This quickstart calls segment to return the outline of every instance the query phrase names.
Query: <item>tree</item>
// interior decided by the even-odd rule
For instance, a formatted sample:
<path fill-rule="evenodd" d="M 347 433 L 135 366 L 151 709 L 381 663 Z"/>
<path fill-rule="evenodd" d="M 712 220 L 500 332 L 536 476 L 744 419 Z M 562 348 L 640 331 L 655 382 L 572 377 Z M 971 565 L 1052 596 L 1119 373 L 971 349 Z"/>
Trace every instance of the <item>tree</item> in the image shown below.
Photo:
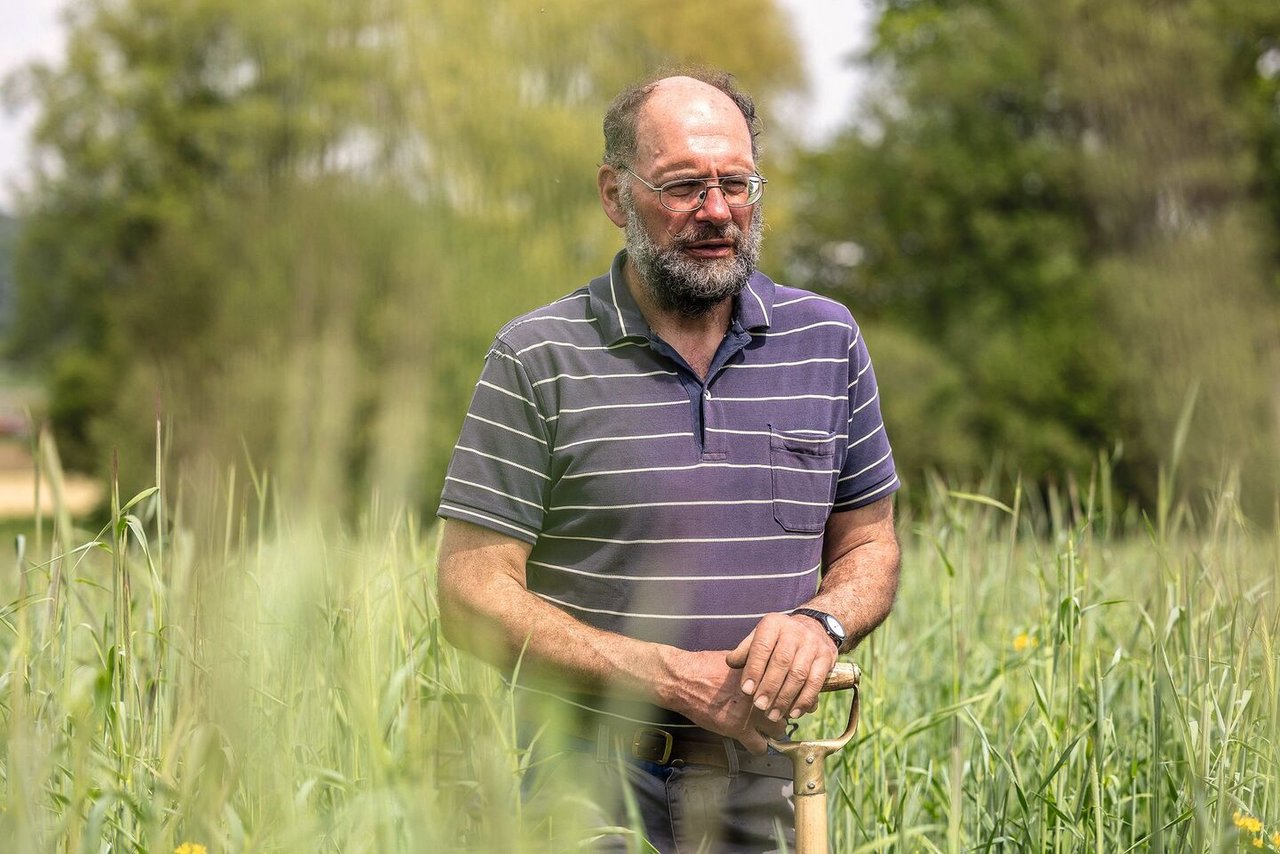
<path fill-rule="evenodd" d="M 740 3 L 733 38 L 707 38 L 722 22 L 717 11 L 690 4 L 582 2 L 538 5 L 512 0 L 483 4 L 397 0 L 354 5 L 315 0 L 84 0 L 74 7 L 66 64 L 29 70 L 19 85 L 41 110 L 36 137 L 44 166 L 27 200 L 17 353 L 65 372 L 84 369 L 68 355 L 84 352 L 111 388 L 75 411 L 101 460 L 112 444 L 137 463 L 121 468 L 146 472 L 156 407 L 173 422 L 174 452 L 179 459 L 251 457 L 321 504 L 375 482 L 395 496 L 432 500 L 485 348 L 500 323 L 516 312 L 571 290 L 603 267 L 618 241 L 598 212 L 594 186 L 602 111 L 613 91 L 658 63 L 698 60 L 738 69 L 745 84 L 766 100 L 799 83 L 798 58 L 781 13 L 767 0 Z M 100 388 L 100 382 L 63 383 L 64 388 Z"/>
<path fill-rule="evenodd" d="M 966 3 L 916 0 L 886 3 L 867 64 L 883 86 L 856 129 L 808 162 L 807 210 L 814 212 L 814 229 L 792 252 L 795 274 L 844 296 L 873 322 L 903 329 L 927 352 L 962 376 L 962 394 L 923 417 L 895 426 L 893 398 L 886 391 L 886 407 L 908 469 L 955 461 L 950 445 L 970 454 L 962 467 L 973 473 L 997 451 L 1039 482 L 1086 474 L 1100 450 L 1123 446 L 1118 482 L 1139 498 L 1154 500 L 1157 469 L 1170 458 L 1170 439 L 1190 389 L 1200 379 L 1202 403 L 1185 460 L 1192 479 L 1218 479 L 1227 456 L 1259 462 L 1256 498 L 1273 485 L 1276 429 L 1266 371 L 1274 358 L 1276 303 L 1261 296 L 1264 236 L 1254 200 L 1268 173 L 1255 170 L 1276 118 L 1259 109 L 1256 63 L 1274 43 L 1275 15 L 1261 5 L 1182 0 L 1143 5 L 1083 2 L 1047 6 L 1023 0 Z M 933 373 L 889 376 L 885 387 L 935 388 Z M 1244 251 L 1211 251 L 1228 237 Z M 1220 432 L 1224 417 L 1233 422 L 1229 439 Z"/>

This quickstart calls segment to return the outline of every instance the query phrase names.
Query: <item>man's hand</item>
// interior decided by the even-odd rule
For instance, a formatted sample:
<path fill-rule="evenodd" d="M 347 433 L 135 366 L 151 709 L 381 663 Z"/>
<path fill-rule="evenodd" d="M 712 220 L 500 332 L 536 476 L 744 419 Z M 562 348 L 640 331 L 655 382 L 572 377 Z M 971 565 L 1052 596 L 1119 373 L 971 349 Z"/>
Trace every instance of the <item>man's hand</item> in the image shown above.
<path fill-rule="evenodd" d="M 899 550 L 894 529 L 891 498 L 883 498 L 869 505 L 831 514 L 824 532 L 823 554 L 824 572 L 819 592 L 805 606 L 836 615 L 847 632 L 846 649 L 852 648 L 883 621 L 892 607 L 899 576 Z M 835 645 L 817 620 L 801 615 L 775 613 L 764 616 L 748 636 L 725 659 L 730 667 L 741 668 L 741 689 L 770 720 L 798 717 L 815 709 L 821 688 L 838 655 Z"/>
<path fill-rule="evenodd" d="M 739 691 L 746 697 L 750 697 L 755 709 L 769 720 L 779 724 L 784 718 L 795 718 L 816 709 L 821 687 L 836 660 L 837 648 L 817 621 L 807 617 L 776 613 L 766 615 L 737 647 L 726 655 L 725 662 L 731 668 L 741 668 Z"/>
<path fill-rule="evenodd" d="M 666 706 L 686 717 L 699 727 L 736 739 L 752 754 L 763 754 L 768 749 L 764 734 L 780 739 L 785 733 L 785 723 L 779 719 L 772 720 L 751 704 L 751 698 L 741 690 L 740 670 L 728 666 L 723 651 L 689 652 L 671 649 L 671 654 L 678 659 L 669 664 L 679 675 L 679 695 L 668 700 Z"/>

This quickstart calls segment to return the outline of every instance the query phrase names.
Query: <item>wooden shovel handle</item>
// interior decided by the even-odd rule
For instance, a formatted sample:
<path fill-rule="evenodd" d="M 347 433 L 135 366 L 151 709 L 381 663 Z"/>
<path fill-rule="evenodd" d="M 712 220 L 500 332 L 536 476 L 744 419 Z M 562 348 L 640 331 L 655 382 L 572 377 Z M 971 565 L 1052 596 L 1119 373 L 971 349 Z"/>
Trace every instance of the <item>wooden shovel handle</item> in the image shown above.
<path fill-rule="evenodd" d="M 836 662 L 820 690 L 824 692 L 850 689 L 858 686 L 861 674 L 858 666 L 850 662 Z"/>

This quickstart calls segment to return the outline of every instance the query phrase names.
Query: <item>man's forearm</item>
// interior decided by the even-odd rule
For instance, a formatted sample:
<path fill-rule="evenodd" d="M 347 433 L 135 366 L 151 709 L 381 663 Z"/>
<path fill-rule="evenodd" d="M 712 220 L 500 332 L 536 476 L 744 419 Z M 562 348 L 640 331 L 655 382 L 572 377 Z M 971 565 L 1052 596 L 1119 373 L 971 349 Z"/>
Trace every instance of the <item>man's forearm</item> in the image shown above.
<path fill-rule="evenodd" d="M 753 752 L 763 752 L 766 744 L 757 729 L 781 735 L 781 725 L 756 715 L 740 688 L 739 672 L 727 665 L 723 651 L 692 652 L 607 632 L 580 622 L 526 589 L 524 570 L 528 546 L 469 524 L 449 521 L 440 547 L 438 584 L 440 611 L 446 637 L 453 643 L 508 671 L 518 662 L 523 672 L 543 673 L 562 682 L 568 689 L 603 695 L 627 695 L 676 712 L 707 729 L 737 738 Z"/>
<path fill-rule="evenodd" d="M 522 669 L 547 672 L 587 692 L 602 693 L 618 685 L 635 686 L 661 683 L 666 669 L 661 646 L 602 631 L 577 620 L 529 591 L 524 584 L 524 563 L 528 553 L 521 546 L 464 523 L 449 522 L 440 548 L 438 583 L 440 611 L 446 639 L 504 670 L 510 670 L 519 662 Z"/>
<path fill-rule="evenodd" d="M 550 676 L 565 682 L 570 689 L 599 694 L 626 690 L 651 701 L 659 701 L 668 670 L 662 646 L 602 631 L 579 621 L 511 581 L 486 585 L 486 602 L 503 601 L 501 608 L 486 608 L 464 596 L 442 596 L 441 614 L 448 640 L 507 672 L 517 665 L 525 672 Z"/>
<path fill-rule="evenodd" d="M 832 613 L 842 622 L 847 636 L 841 652 L 852 650 L 887 618 L 895 601 L 898 584 L 899 555 L 897 549 L 869 545 L 847 554 L 826 570 L 821 588 L 808 607 Z"/>
<path fill-rule="evenodd" d="M 840 652 L 850 651 L 885 620 L 893 607 L 898 587 L 900 568 L 900 552 L 893 521 L 891 499 L 885 499 L 871 506 L 848 512 L 846 530 L 830 529 L 824 553 L 826 565 L 819 591 L 808 607 L 835 614 L 845 628 L 847 639 Z"/>

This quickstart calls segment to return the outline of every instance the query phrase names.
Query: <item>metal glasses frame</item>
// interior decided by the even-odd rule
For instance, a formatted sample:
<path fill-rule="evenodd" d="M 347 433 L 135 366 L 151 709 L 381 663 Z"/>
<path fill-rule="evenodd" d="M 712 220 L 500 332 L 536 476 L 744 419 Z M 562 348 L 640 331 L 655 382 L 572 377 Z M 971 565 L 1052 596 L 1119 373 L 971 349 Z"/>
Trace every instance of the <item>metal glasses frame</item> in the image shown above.
<path fill-rule="evenodd" d="M 628 167 L 622 167 L 647 188 L 657 193 L 660 204 L 670 211 L 680 213 L 694 213 L 703 206 L 711 189 L 720 189 L 725 198 L 726 205 L 734 208 L 748 207 L 759 202 L 762 197 L 767 179 L 758 174 L 724 176 L 718 179 L 706 178 L 688 178 L 674 180 L 658 186 L 651 184 Z M 696 204 L 689 208 L 677 208 L 668 203 L 665 193 L 674 185 L 701 183 L 703 187 L 696 197 Z M 735 203 L 729 200 L 721 185 L 725 180 L 747 180 L 749 187 L 754 185 L 755 189 L 748 190 L 748 201 Z"/>

